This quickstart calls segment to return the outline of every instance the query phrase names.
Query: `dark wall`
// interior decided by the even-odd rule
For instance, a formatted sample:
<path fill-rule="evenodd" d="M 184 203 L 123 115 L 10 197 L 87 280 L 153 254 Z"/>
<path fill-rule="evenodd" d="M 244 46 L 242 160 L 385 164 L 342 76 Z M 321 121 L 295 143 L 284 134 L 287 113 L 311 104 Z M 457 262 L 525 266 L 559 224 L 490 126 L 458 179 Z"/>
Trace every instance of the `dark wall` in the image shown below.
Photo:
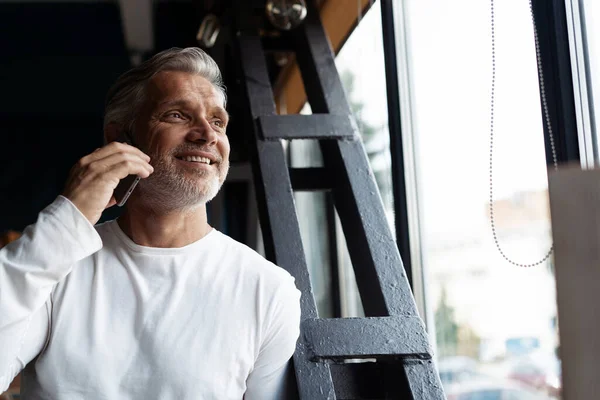
<path fill-rule="evenodd" d="M 0 232 L 9 229 L 20 230 L 37 219 L 37 214 L 61 192 L 69 170 L 78 159 L 102 145 L 102 120 L 104 99 L 107 89 L 117 76 L 130 66 L 121 29 L 120 13 L 116 3 L 43 3 L 1 3 L 0 8 L 0 133 Z"/>

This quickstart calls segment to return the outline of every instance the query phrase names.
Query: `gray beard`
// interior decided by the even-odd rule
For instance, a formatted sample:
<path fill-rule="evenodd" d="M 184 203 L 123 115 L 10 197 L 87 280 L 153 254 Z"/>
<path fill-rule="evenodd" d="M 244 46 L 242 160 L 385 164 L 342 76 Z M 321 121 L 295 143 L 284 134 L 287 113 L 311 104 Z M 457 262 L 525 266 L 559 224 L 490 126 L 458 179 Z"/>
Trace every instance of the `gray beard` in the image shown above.
<path fill-rule="evenodd" d="M 158 212 L 191 212 L 204 205 L 215 197 L 220 189 L 224 180 L 217 176 L 201 171 L 197 171 L 197 178 L 192 178 L 174 164 L 170 155 L 166 156 L 150 155 L 153 160 L 158 160 L 153 163 L 154 173 L 147 178 L 140 181 L 138 185 L 139 200 L 149 208 Z M 204 178 L 200 183 L 198 178 Z M 228 172 L 225 170 L 225 177 Z M 209 179 L 207 175 L 212 175 Z"/>

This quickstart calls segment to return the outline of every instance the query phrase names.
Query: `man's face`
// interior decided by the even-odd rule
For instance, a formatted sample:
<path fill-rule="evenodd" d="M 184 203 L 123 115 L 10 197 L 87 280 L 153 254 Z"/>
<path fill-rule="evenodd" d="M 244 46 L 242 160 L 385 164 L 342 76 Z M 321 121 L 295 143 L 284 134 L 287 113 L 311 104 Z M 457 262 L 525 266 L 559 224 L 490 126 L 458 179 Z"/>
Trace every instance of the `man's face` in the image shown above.
<path fill-rule="evenodd" d="M 154 202 L 157 206 L 173 210 L 194 208 L 209 201 L 216 195 L 228 172 L 230 147 L 226 132 L 228 116 L 223 106 L 224 99 L 209 81 L 200 76 L 184 72 L 164 71 L 154 76 L 146 86 L 146 99 L 135 122 L 133 135 L 137 145 L 149 155 L 155 171 L 150 177 L 140 182 L 140 194 L 146 197 L 143 201 Z"/>

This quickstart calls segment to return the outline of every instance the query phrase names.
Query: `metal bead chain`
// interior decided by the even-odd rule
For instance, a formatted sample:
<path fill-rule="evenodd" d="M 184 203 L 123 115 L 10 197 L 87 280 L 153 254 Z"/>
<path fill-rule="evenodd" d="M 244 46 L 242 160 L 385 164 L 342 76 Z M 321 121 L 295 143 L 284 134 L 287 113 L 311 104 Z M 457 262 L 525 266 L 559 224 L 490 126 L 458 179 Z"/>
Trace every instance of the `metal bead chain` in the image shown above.
<path fill-rule="evenodd" d="M 493 201 L 493 163 L 494 117 L 495 88 L 496 74 L 495 41 L 495 23 L 494 0 L 491 0 L 491 39 L 492 61 L 492 74 L 490 112 L 490 152 L 489 173 L 490 189 L 489 193 L 490 197 L 489 202 L 491 227 L 495 244 L 502 257 L 511 264 L 521 267 L 531 267 L 539 265 L 545 262 L 551 255 L 553 251 L 553 244 L 542 259 L 534 263 L 525 264 L 516 262 L 509 258 L 502 249 L 499 242 L 495 225 Z M 543 111 L 543 115 L 548 131 L 553 161 L 554 170 L 558 170 L 558 165 L 551 123 L 549 117 L 541 59 L 541 55 L 537 29 L 531 0 L 529 0 L 529 4 L 533 25 L 537 66 L 538 71 L 541 97 Z"/>

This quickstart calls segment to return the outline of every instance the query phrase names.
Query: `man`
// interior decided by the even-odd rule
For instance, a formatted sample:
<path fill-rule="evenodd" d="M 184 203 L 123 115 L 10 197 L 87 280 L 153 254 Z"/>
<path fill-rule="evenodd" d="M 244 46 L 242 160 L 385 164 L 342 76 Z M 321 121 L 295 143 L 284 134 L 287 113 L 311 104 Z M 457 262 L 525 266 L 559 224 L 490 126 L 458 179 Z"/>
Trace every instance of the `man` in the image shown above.
<path fill-rule="evenodd" d="M 72 169 L 64 193 L 40 214 L 37 223 L 27 228 L 20 239 L 0 250 L 0 393 L 23 367 L 23 399 L 269 399 L 283 398 L 286 368 L 299 334 L 299 294 L 290 275 L 243 245 L 208 226 L 205 204 L 215 196 L 227 175 L 229 150 L 225 94 L 217 64 L 199 48 L 169 49 L 121 76 L 108 94 L 104 130 L 107 145 L 82 158 Z M 130 175 L 141 177 L 120 219 L 95 226 L 104 209 L 115 204 L 113 192 L 120 180 Z M 117 141 L 128 134 L 138 148 Z"/>

